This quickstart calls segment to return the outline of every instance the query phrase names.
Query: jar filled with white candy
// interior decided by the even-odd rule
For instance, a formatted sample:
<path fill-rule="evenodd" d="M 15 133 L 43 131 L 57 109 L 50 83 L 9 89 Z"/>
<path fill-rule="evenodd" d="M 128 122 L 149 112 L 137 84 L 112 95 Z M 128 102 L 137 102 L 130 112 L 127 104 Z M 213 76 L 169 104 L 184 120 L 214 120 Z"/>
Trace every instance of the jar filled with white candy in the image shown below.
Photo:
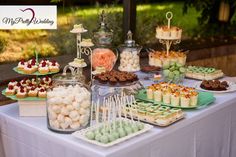
<path fill-rule="evenodd" d="M 65 75 L 56 75 L 53 79 L 53 88 L 47 91 L 47 118 L 48 128 L 53 131 L 61 133 L 71 133 L 80 129 L 85 128 L 89 125 L 90 118 L 90 114 L 91 96 L 90 92 L 85 84 L 79 82 L 79 79 L 74 75 Z"/>
<path fill-rule="evenodd" d="M 119 46 L 120 54 L 120 64 L 118 68 L 121 71 L 133 72 L 141 70 L 140 69 L 140 52 L 142 48 L 142 47 L 136 44 L 134 40 L 132 40 L 132 33 L 130 30 L 127 34 L 128 39 L 127 39 L 123 45 Z"/>

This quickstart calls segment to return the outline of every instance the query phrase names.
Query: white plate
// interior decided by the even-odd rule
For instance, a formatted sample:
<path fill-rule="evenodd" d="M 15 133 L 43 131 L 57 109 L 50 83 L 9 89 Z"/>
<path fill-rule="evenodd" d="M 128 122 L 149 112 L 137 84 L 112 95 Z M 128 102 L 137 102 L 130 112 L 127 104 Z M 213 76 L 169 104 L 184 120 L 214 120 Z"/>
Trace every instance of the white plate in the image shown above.
<path fill-rule="evenodd" d="M 104 124 L 98 124 L 100 125 L 95 125 L 87 128 L 85 129 L 80 130 L 73 133 L 72 136 L 73 136 L 84 141 L 86 141 L 93 144 L 104 147 L 108 147 L 118 144 L 127 140 L 135 136 L 139 135 L 152 129 L 153 127 L 153 126 L 148 124 L 144 124 L 144 129 L 141 130 L 137 132 L 131 134 L 122 138 L 120 138 L 112 142 L 105 144 L 98 142 L 94 140 L 90 140 L 85 137 L 85 133 L 88 131 L 93 130 L 100 127 L 100 126 Z M 123 120 L 130 121 L 132 120 L 126 119 Z"/>
<path fill-rule="evenodd" d="M 198 90 L 202 91 L 211 92 L 217 94 L 225 93 L 234 92 L 236 91 L 236 84 L 233 82 L 231 82 L 227 81 L 227 82 L 229 86 L 227 90 L 221 91 L 207 90 L 200 87 L 200 86 L 202 82 L 198 82 L 193 86 Z M 225 80 L 220 80 L 223 81 Z"/>

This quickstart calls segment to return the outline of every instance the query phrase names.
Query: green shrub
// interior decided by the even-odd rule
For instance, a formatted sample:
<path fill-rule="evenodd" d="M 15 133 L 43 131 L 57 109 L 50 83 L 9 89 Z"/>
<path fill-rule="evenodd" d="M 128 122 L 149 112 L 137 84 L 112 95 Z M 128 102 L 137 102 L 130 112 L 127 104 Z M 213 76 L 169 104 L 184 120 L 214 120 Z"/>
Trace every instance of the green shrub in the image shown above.
<path fill-rule="evenodd" d="M 8 43 L 6 39 L 2 37 L 0 37 L 0 53 L 2 53 L 5 49 L 7 45 L 7 43 Z"/>

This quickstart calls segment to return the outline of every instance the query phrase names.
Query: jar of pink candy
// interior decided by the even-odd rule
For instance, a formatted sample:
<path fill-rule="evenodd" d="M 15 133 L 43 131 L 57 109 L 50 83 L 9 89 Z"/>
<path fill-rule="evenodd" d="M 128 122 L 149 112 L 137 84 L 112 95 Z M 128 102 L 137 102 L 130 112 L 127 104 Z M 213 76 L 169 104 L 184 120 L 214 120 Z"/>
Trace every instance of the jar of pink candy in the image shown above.
<path fill-rule="evenodd" d="M 95 48 L 92 53 L 92 57 L 91 60 L 93 69 L 96 70 L 98 66 L 99 68 L 102 67 L 107 71 L 108 71 L 112 70 L 116 62 L 118 53 L 113 51 L 112 44 L 113 35 L 113 31 L 107 27 L 107 25 L 105 22 L 105 13 L 104 10 L 100 16 L 100 24 L 97 30 L 94 31 L 94 38 Z"/>

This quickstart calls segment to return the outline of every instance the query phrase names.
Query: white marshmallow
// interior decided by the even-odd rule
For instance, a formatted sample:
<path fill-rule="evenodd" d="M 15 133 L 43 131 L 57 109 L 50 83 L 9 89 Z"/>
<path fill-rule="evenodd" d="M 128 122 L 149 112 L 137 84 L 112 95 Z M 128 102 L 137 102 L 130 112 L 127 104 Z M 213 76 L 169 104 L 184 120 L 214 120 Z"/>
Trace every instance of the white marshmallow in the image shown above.
<path fill-rule="evenodd" d="M 64 130 L 68 128 L 70 126 L 66 123 L 60 123 L 60 127 Z"/>
<path fill-rule="evenodd" d="M 79 115 L 75 117 L 71 120 L 75 122 L 80 120 L 80 115 Z"/>
<path fill-rule="evenodd" d="M 53 105 L 52 108 L 53 111 L 58 114 L 59 113 L 61 112 L 61 107 L 57 105 Z"/>
<path fill-rule="evenodd" d="M 73 124 L 72 123 L 72 119 L 68 117 L 65 117 L 65 123 L 69 125 Z"/>
<path fill-rule="evenodd" d="M 67 105 L 66 107 L 69 112 L 73 110 L 74 109 L 73 105 Z"/>
<path fill-rule="evenodd" d="M 80 104 L 82 108 L 88 108 L 90 106 L 90 102 L 91 101 L 88 100 L 84 101 Z"/>
<path fill-rule="evenodd" d="M 79 108 L 81 109 L 79 111 L 80 115 L 84 115 L 86 112 L 87 111 L 83 108 Z"/>
<path fill-rule="evenodd" d="M 69 115 L 69 109 L 68 111 L 67 106 L 66 108 L 65 106 L 61 108 L 61 114 L 64 115 Z"/>
<path fill-rule="evenodd" d="M 74 110 L 70 112 L 69 115 L 70 118 L 73 119 L 79 116 L 79 113 L 75 110 Z"/>
<path fill-rule="evenodd" d="M 54 121 L 50 120 L 50 122 L 49 122 L 51 127 L 58 129 L 60 128 L 60 125 L 58 121 L 56 120 Z"/>
<path fill-rule="evenodd" d="M 59 122 L 60 123 L 64 123 L 65 120 L 64 115 L 60 114 L 57 116 L 58 123 Z"/>
<path fill-rule="evenodd" d="M 49 117 L 49 119 L 52 120 L 56 120 L 58 115 L 53 111 L 51 110 L 48 111 Z"/>
<path fill-rule="evenodd" d="M 74 122 L 69 126 L 73 129 L 76 129 L 80 127 L 80 122 Z"/>
<path fill-rule="evenodd" d="M 83 115 L 81 116 L 80 117 L 80 122 L 82 126 L 83 124 L 83 126 L 88 123 L 89 117 L 90 116 Z"/>

